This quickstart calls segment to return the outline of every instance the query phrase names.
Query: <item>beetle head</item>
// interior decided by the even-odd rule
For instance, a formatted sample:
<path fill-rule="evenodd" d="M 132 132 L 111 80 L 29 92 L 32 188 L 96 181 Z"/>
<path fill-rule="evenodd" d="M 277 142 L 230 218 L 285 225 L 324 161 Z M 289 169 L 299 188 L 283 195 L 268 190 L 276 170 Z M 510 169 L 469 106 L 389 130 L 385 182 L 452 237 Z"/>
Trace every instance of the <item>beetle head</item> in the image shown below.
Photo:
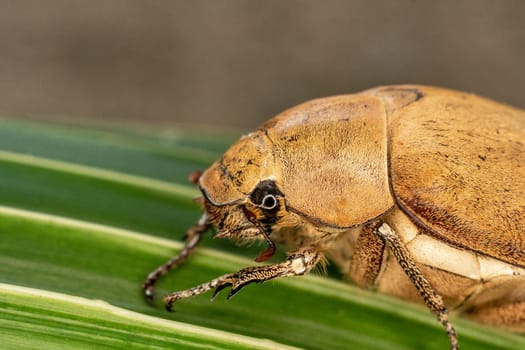
<path fill-rule="evenodd" d="M 273 148 L 270 140 L 261 132 L 256 132 L 243 137 L 235 144 L 199 178 L 199 185 L 204 196 L 204 206 L 209 218 L 210 223 L 218 229 L 217 237 L 221 238 L 225 237 L 239 241 L 254 240 L 263 236 L 272 247 L 273 243 L 268 238 L 273 226 L 286 214 L 286 205 L 284 196 L 278 187 L 278 170 L 275 163 Z"/>

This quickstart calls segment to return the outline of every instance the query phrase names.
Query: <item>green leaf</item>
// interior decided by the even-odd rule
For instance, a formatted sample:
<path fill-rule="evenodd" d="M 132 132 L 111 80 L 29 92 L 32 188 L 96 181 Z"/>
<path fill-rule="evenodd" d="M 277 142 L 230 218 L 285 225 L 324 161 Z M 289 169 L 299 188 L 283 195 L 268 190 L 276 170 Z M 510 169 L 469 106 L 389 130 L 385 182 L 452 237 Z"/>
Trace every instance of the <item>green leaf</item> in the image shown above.
<path fill-rule="evenodd" d="M 2 338 L 2 349 L 57 349 L 74 348 L 97 349 L 117 348 L 140 349 L 146 347 L 160 349 L 201 349 L 205 348 L 258 349 L 292 348 L 269 341 L 264 341 L 244 336 L 157 318 L 115 307 L 103 301 L 98 301 L 35 289 L 4 284 L 0 284 L 0 327 L 8 332 Z"/>
<path fill-rule="evenodd" d="M 166 144 L 165 135 L 143 134 L 120 129 L 88 128 L 4 120 L 0 124 L 0 206 L 0 343 L 3 348 L 147 348 L 268 348 L 283 349 L 287 346 L 309 349 L 440 349 L 449 347 L 447 337 L 439 324 L 426 308 L 354 288 L 350 284 L 319 276 L 296 277 L 258 285 L 250 285 L 228 302 L 220 295 L 211 303 L 207 294 L 175 304 L 176 313 L 165 312 L 159 299 L 155 307 L 148 305 L 141 296 L 141 285 L 146 275 L 181 249 L 181 244 L 168 238 L 178 238 L 199 218 L 199 209 L 190 199 L 198 193 L 185 183 L 185 171 L 205 168 L 233 138 L 202 137 L 198 132 L 193 140 L 181 138 Z M 213 247 L 253 255 L 254 249 L 237 248 L 208 239 L 186 263 L 159 282 L 157 292 L 158 299 L 169 291 L 186 288 L 255 263 L 251 260 L 209 248 Z M 453 317 L 463 349 L 524 349 L 525 344 L 523 337 L 490 329 Z M 191 135 L 180 130 L 179 135 Z"/>

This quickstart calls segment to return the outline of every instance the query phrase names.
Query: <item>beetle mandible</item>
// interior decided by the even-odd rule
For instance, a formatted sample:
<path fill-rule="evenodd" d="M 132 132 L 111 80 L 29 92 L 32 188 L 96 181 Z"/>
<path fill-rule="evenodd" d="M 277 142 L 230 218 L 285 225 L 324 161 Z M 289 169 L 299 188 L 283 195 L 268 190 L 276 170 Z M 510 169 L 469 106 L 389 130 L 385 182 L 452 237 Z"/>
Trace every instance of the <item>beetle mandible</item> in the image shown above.
<path fill-rule="evenodd" d="M 326 257 L 335 263 L 357 285 L 428 305 L 446 329 L 453 350 L 458 348 L 457 336 L 448 319 L 448 307 L 479 322 L 525 332 L 525 112 L 472 94 L 425 86 L 401 85 L 380 87 L 355 94 L 316 99 L 287 110 L 266 122 L 257 130 L 243 137 L 203 174 L 192 174 L 203 195 L 204 213 L 199 222 L 189 230 L 185 248 L 175 257 L 149 275 L 144 284 L 145 296 L 151 301 L 156 280 L 186 258 L 198 244 L 203 233 L 214 226 L 218 236 L 239 240 L 265 239 L 269 247 L 256 258 L 258 262 L 268 259 L 275 251 L 275 242 L 284 244 L 292 252 L 285 261 L 277 264 L 245 268 L 190 289 L 172 293 L 164 299 L 169 310 L 175 301 L 215 289 L 215 294 L 226 287 L 231 286 L 229 298 L 249 283 L 307 273 Z"/>

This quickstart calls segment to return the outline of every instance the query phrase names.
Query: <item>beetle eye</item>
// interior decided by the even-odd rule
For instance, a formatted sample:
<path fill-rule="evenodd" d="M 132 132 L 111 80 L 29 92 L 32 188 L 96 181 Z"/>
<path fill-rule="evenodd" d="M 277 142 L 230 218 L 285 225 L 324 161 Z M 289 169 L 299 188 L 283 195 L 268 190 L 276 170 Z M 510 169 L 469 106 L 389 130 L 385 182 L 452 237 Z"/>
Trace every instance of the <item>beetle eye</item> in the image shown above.
<path fill-rule="evenodd" d="M 280 205 L 278 199 L 280 197 L 284 197 L 280 190 L 277 187 L 273 180 L 262 180 L 253 191 L 250 196 L 251 202 L 260 208 L 266 211 L 278 211 Z"/>
<path fill-rule="evenodd" d="M 267 194 L 263 199 L 261 205 L 262 208 L 268 210 L 274 209 L 277 205 L 278 204 L 277 200 L 275 196 L 271 194 Z"/>

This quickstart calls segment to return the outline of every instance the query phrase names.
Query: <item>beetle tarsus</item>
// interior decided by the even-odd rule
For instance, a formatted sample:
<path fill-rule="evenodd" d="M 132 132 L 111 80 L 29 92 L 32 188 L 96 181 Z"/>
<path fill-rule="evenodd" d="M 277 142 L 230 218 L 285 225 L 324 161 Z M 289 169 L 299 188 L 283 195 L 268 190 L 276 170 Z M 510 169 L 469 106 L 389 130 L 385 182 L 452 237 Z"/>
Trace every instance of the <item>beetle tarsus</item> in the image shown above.
<path fill-rule="evenodd" d="M 457 350 L 459 349 L 459 345 L 457 337 L 457 334 L 454 327 L 453 327 L 448 318 L 448 311 L 446 308 L 443 312 L 438 315 L 438 319 L 443 326 L 445 327 L 451 346 L 451 350 Z"/>
<path fill-rule="evenodd" d="M 179 254 L 172 258 L 167 262 L 156 269 L 149 274 L 143 284 L 143 291 L 145 299 L 149 304 L 153 304 L 154 294 L 154 287 L 158 279 L 162 276 L 166 274 L 172 269 L 181 264 L 192 252 L 200 242 L 203 235 L 210 227 L 206 213 L 204 213 L 196 224 L 189 229 L 186 234 L 186 242 L 184 247 Z"/>
<path fill-rule="evenodd" d="M 165 297 L 164 300 L 167 308 L 171 309 L 174 302 L 178 300 L 202 294 L 210 290 L 215 289 L 212 296 L 212 300 L 225 288 L 231 286 L 231 290 L 227 297 L 228 300 L 250 283 L 260 283 L 274 278 L 290 276 L 301 275 L 311 270 L 322 259 L 322 255 L 313 247 L 309 247 L 298 251 L 290 255 L 286 261 L 277 264 L 244 268 L 235 273 L 223 275 L 203 284 L 185 290 L 174 292 Z"/>

